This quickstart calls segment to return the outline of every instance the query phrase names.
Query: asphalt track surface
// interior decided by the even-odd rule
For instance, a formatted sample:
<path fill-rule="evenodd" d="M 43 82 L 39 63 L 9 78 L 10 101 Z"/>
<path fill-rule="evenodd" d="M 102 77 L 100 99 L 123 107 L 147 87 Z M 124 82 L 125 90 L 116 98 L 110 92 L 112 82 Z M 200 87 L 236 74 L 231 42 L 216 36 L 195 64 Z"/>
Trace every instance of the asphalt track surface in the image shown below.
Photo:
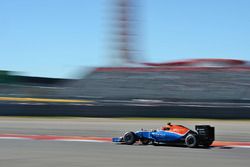
<path fill-rule="evenodd" d="M 31 167 L 58 166 L 62 167 L 77 166 L 95 167 L 98 166 L 106 167 L 115 166 L 147 166 L 169 166 L 173 167 L 184 166 L 192 167 L 209 166 L 231 167 L 239 166 L 245 167 L 249 166 L 250 160 L 250 148 L 233 148 L 213 147 L 209 149 L 203 149 L 199 148 L 193 149 L 181 147 L 157 146 L 143 146 L 138 144 L 131 146 L 114 144 L 109 142 L 100 143 L 88 142 L 74 142 L 42 140 L 22 140 L 0 139 L 0 166 L 7 167 Z M 167 120 L 162 119 L 156 120 L 111 119 L 83 118 L 16 118 L 4 117 L 0 119 L 0 134 L 15 134 L 38 135 L 80 136 L 110 137 L 119 136 L 125 132 L 131 130 L 137 130 L 141 128 L 148 129 L 156 129 L 170 121 L 177 124 L 182 124 L 189 127 L 194 127 L 195 124 L 210 124 L 216 127 L 216 140 L 231 141 L 250 141 L 250 121 L 243 121 L 201 120 Z"/>

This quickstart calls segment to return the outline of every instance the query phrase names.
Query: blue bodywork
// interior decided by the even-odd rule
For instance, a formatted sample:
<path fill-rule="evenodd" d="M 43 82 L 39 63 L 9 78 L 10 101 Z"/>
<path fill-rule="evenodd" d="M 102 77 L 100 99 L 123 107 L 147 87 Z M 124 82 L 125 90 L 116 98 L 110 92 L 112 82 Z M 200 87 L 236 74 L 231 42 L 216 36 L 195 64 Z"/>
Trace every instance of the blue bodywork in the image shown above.
<path fill-rule="evenodd" d="M 156 130 L 154 131 L 136 131 L 135 134 L 138 140 L 141 139 L 148 139 L 155 142 L 176 142 L 181 141 L 185 139 L 185 135 L 180 135 L 180 134 L 167 131 L 161 130 Z M 115 142 L 123 142 L 123 137 L 118 137 L 120 138 L 113 138 L 112 141 Z"/>

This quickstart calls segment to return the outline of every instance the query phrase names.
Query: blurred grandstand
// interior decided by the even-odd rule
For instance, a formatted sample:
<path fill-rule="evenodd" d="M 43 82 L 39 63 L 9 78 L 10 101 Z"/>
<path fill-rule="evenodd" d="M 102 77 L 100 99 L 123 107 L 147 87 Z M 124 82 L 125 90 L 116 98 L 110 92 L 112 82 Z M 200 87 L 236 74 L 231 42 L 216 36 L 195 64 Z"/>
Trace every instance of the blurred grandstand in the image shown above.
<path fill-rule="evenodd" d="M 68 83 L 75 80 L 65 79 L 36 77 L 32 77 L 19 75 L 12 73 L 14 72 L 6 71 L 0 71 L 0 96 L 4 96 L 25 97 L 43 97 L 56 96 L 56 94 L 61 88 L 62 90 L 62 84 Z"/>
<path fill-rule="evenodd" d="M 164 63 L 159 64 L 155 63 L 153 64 L 145 63 L 141 64 L 136 67 L 108 67 L 96 68 L 83 78 L 78 80 L 56 79 L 49 78 L 29 77 L 14 75 L 2 70 L 0 77 L 0 92 L 1 96 L 41 97 L 79 98 L 104 99 L 152 99 L 157 100 L 161 99 L 168 100 L 174 99 L 191 100 L 250 100 L 250 67 L 247 62 L 239 60 L 219 59 L 196 59 L 192 60 Z"/>
<path fill-rule="evenodd" d="M 84 78 L 76 82 L 63 93 L 68 96 L 76 96 L 96 98 L 107 99 L 166 99 L 207 100 L 250 100 L 250 90 L 248 89 L 250 85 L 250 67 L 247 62 L 239 60 L 219 59 L 195 59 L 197 60 L 180 61 L 167 63 L 155 64 L 144 63 L 144 66 L 132 67 L 117 67 L 97 68 Z"/>

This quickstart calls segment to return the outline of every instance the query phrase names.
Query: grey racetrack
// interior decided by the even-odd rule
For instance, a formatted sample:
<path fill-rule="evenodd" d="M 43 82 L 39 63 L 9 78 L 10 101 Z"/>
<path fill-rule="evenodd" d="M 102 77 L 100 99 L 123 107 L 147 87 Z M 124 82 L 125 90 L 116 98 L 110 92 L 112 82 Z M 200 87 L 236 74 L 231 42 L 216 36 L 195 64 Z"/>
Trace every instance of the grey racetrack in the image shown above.
<path fill-rule="evenodd" d="M 40 167 L 45 166 L 62 167 L 79 166 L 94 167 L 98 166 L 107 167 L 117 166 L 121 167 L 136 166 L 163 166 L 180 167 L 178 166 L 198 167 L 202 166 L 207 167 L 213 166 L 230 167 L 240 166 L 245 167 L 249 166 L 250 160 L 250 149 L 244 148 L 224 148 L 216 147 L 208 149 L 193 149 L 180 147 L 158 146 L 147 146 L 135 145 L 131 146 L 108 143 L 67 142 L 59 141 L 43 141 L 21 140 L 9 140 L 2 139 L 0 142 L 0 167 Z M 250 137 L 249 128 L 250 130 L 250 121 L 197 120 L 169 120 L 165 119 L 153 120 L 114 119 L 78 118 L 16 118 L 4 117 L 0 119 L 0 133 L 31 134 L 65 135 L 68 136 L 90 136 L 111 137 L 119 135 L 129 130 L 136 130 L 141 128 L 150 129 L 158 128 L 169 121 L 179 124 L 183 124 L 192 128 L 195 124 L 210 124 L 216 126 L 216 140 L 239 141 L 249 141 Z"/>

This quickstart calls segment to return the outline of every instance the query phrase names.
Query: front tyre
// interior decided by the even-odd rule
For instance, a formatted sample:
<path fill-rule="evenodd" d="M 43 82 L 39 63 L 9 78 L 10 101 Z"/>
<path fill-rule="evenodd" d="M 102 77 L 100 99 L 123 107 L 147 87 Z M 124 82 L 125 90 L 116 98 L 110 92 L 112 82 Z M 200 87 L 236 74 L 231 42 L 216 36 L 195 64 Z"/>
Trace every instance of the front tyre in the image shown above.
<path fill-rule="evenodd" d="M 134 132 L 127 132 L 124 136 L 123 138 L 125 143 L 128 145 L 133 145 L 136 141 L 136 136 Z"/>
<path fill-rule="evenodd" d="M 192 134 L 191 134 L 187 135 L 187 137 L 185 139 L 185 145 L 190 148 L 192 148 L 197 147 L 198 143 L 196 135 Z"/>

